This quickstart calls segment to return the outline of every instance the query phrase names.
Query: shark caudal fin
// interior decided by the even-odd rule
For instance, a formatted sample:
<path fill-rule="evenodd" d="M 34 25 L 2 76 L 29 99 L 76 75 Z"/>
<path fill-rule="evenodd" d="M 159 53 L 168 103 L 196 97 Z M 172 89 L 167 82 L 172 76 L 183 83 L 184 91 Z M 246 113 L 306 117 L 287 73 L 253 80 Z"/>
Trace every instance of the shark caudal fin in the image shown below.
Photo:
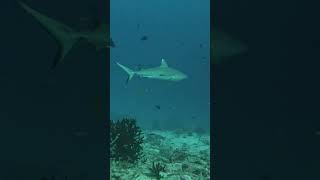
<path fill-rule="evenodd" d="M 51 34 L 58 43 L 58 51 L 51 68 L 55 68 L 58 63 L 62 62 L 64 58 L 72 48 L 74 44 L 78 41 L 79 37 L 76 34 L 74 30 L 60 22 L 46 16 L 31 8 L 25 4 L 21 2 L 19 2 L 19 3 L 26 12 L 30 14 L 46 29 L 49 34 Z"/>
<path fill-rule="evenodd" d="M 126 82 L 128 83 L 133 77 L 135 73 L 134 71 L 121 64 L 117 62 L 117 65 L 121 67 L 128 75 L 128 77 Z"/>

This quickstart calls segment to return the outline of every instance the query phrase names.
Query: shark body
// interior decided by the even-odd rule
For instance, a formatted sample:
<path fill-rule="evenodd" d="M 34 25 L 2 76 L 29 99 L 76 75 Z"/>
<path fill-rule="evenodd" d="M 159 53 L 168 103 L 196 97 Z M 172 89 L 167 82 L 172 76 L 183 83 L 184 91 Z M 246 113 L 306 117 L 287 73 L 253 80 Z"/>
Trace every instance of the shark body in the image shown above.
<path fill-rule="evenodd" d="M 222 60 L 229 59 L 230 57 L 238 55 L 244 53 L 248 50 L 248 47 L 242 42 L 236 39 L 235 39 L 226 33 L 219 29 L 216 28 L 212 31 L 211 36 L 211 63 L 216 64 L 218 64 L 222 62 Z"/>
<path fill-rule="evenodd" d="M 125 71 L 128 75 L 127 84 L 128 82 L 128 81 L 132 79 L 134 75 L 136 75 L 143 78 L 156 79 L 160 80 L 173 81 L 177 82 L 187 78 L 187 75 L 178 70 L 168 66 L 167 62 L 163 59 L 161 61 L 161 65 L 157 67 L 152 68 L 142 69 L 138 71 L 134 71 L 123 65 L 117 62 L 117 65 Z"/>
<path fill-rule="evenodd" d="M 58 43 L 58 51 L 55 58 L 51 68 L 54 69 L 58 63 L 63 62 L 64 58 L 76 43 L 80 40 L 85 40 L 96 47 L 97 50 L 113 47 L 115 46 L 109 34 L 109 28 L 107 24 L 101 24 L 94 29 L 89 31 L 77 31 L 66 25 L 35 10 L 31 8 L 25 4 L 21 2 L 19 3 L 25 11 L 33 16 L 47 31 Z"/>

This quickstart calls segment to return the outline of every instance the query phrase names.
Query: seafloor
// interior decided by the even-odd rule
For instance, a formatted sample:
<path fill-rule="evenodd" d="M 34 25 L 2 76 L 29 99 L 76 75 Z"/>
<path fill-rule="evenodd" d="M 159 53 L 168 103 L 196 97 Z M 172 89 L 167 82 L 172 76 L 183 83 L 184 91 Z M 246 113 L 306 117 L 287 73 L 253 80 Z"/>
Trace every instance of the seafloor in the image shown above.
<path fill-rule="evenodd" d="M 184 130 L 164 131 L 156 130 L 158 131 L 149 131 L 144 131 L 143 157 L 137 162 L 133 164 L 111 160 L 111 180 L 151 180 L 155 179 L 172 180 L 205 180 L 210 179 L 210 133 L 189 131 Z M 150 169 L 153 165 L 153 163 L 159 163 L 165 167 L 165 171 L 160 173 L 161 178 L 155 176 Z"/>

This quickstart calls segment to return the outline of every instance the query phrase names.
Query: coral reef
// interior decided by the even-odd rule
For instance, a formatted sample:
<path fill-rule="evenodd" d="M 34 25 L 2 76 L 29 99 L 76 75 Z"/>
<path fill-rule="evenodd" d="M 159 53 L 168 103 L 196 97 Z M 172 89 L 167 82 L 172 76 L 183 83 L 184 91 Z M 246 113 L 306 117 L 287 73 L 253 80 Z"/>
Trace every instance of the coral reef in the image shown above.
<path fill-rule="evenodd" d="M 143 158 L 140 159 L 133 164 L 115 161 L 111 161 L 111 180 L 122 179 L 147 180 L 158 179 L 160 178 L 164 180 L 186 180 L 197 179 L 206 180 L 210 179 L 210 138 L 209 134 L 187 131 L 179 131 L 178 134 L 174 131 L 144 130 L 145 139 L 143 143 Z M 160 167 L 159 165 L 164 166 L 165 164 L 165 171 L 159 171 Z M 161 164 L 155 163 L 156 162 L 161 162 Z"/>

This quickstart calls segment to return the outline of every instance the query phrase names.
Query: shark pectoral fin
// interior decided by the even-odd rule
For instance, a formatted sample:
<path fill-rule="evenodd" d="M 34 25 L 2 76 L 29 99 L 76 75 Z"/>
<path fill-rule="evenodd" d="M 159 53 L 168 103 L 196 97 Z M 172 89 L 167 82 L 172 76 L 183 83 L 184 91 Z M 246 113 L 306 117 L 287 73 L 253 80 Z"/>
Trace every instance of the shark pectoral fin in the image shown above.
<path fill-rule="evenodd" d="M 51 68 L 52 69 L 53 69 L 58 65 L 56 64 L 63 63 L 63 61 L 65 57 L 68 53 L 73 47 L 73 46 L 76 42 L 76 40 L 74 39 L 70 39 L 68 40 L 64 41 L 66 42 L 59 43 L 57 52 L 52 65 Z"/>
<path fill-rule="evenodd" d="M 127 79 L 126 78 L 126 83 L 125 83 L 127 86 L 130 80 L 129 75 Z"/>
<path fill-rule="evenodd" d="M 58 46 L 58 49 L 55 57 L 51 66 L 51 70 L 55 69 L 58 63 L 61 62 L 62 62 L 63 57 L 64 59 L 63 54 L 63 48 L 60 46 Z"/>

